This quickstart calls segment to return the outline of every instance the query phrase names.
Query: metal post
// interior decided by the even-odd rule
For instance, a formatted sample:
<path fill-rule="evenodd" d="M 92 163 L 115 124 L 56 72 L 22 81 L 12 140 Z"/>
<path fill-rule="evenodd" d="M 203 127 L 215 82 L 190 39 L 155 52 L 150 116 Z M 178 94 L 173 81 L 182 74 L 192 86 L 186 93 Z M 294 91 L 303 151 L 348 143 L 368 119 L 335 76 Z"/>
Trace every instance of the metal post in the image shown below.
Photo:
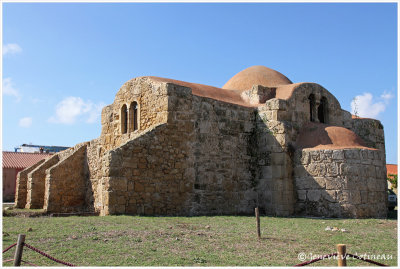
<path fill-rule="evenodd" d="M 338 267 L 347 266 L 346 261 L 346 245 L 342 244 L 337 244 L 338 258 Z"/>
<path fill-rule="evenodd" d="M 14 257 L 14 266 L 20 266 L 22 257 L 24 243 L 25 239 L 25 235 L 23 234 L 19 234 L 18 237 L 17 246 L 16 244 L 16 249 Z"/>

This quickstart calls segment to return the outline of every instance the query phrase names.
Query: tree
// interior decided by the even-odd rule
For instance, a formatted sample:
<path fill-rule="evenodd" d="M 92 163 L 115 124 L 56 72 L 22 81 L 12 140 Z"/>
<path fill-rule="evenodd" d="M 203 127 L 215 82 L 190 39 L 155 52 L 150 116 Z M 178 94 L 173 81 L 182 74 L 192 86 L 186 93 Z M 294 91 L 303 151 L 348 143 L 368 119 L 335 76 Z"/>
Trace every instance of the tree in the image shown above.
<path fill-rule="evenodd" d="M 353 105 L 353 112 L 355 117 L 358 118 L 359 118 L 358 111 L 358 103 L 357 105 L 358 99 L 356 98 L 359 96 L 354 97 L 352 101 Z"/>
<path fill-rule="evenodd" d="M 389 174 L 387 178 L 387 179 L 391 184 L 392 188 L 391 186 L 392 190 L 394 189 L 397 189 L 397 179 L 398 175 L 396 174 Z"/>

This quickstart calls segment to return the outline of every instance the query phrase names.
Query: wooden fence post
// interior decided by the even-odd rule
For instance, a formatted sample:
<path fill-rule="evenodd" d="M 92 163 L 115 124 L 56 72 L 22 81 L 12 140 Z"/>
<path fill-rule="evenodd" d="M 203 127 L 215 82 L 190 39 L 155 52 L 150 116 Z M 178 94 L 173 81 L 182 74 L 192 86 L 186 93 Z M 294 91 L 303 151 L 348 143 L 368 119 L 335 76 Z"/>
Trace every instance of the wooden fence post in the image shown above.
<path fill-rule="evenodd" d="M 346 261 L 346 245 L 342 244 L 337 244 L 338 258 L 338 265 L 339 267 L 343 266 L 347 266 Z"/>
<path fill-rule="evenodd" d="M 259 209 L 257 206 L 255 209 L 256 220 L 257 226 L 257 234 L 259 240 L 261 237 L 260 226 L 260 222 Z"/>
<path fill-rule="evenodd" d="M 16 244 L 16 249 L 14 257 L 14 266 L 20 266 L 22 257 L 24 243 L 25 239 L 25 235 L 23 234 L 19 234 L 18 237 L 17 246 Z"/>

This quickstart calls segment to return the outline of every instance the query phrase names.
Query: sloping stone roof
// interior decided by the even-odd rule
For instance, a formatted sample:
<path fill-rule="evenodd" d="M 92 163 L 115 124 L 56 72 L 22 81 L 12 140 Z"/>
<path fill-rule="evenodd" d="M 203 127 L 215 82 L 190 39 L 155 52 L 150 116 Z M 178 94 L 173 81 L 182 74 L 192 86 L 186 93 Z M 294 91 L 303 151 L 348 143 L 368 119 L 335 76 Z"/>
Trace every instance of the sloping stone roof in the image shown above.
<path fill-rule="evenodd" d="M 228 90 L 215 87 L 201 84 L 193 83 L 177 80 L 158 77 L 151 76 L 147 77 L 154 81 L 171 83 L 191 88 L 193 94 L 198 96 L 211 98 L 217 100 L 235 104 L 248 107 L 255 107 L 251 105 L 243 100 L 240 95 L 240 91 L 232 90 Z"/>
<path fill-rule="evenodd" d="M 288 78 L 279 72 L 264 66 L 253 66 L 243 70 L 234 76 L 221 88 L 211 86 L 207 85 L 182 81 L 173 79 L 151 76 L 146 76 L 154 81 L 172 83 L 191 88 L 194 95 L 211 98 L 217 100 L 248 107 L 256 107 L 262 104 L 252 104 L 242 99 L 241 94 L 242 92 L 251 89 L 253 85 L 260 85 L 268 87 L 276 88 L 275 96 L 273 97 L 280 99 L 286 99 L 290 98 L 297 87 L 304 83 L 297 83 L 293 84 Z"/>

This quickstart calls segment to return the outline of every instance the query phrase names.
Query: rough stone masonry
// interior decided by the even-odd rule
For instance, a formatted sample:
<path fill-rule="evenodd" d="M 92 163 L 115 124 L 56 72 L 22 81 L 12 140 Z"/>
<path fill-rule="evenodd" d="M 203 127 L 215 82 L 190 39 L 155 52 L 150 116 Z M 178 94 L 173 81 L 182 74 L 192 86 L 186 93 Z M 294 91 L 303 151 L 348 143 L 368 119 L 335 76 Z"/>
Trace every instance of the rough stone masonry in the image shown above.
<path fill-rule="evenodd" d="M 43 208 L 48 212 L 93 212 L 101 214 L 182 215 L 251 214 L 257 205 L 264 214 L 280 216 L 296 215 L 357 218 L 366 217 L 385 217 L 387 212 L 385 153 L 383 127 L 379 121 L 357 117 L 342 109 L 336 98 L 322 86 L 315 83 L 293 83 L 281 73 L 263 66 L 253 66 L 238 73 L 221 88 L 158 77 L 139 77 L 126 82 L 117 93 L 114 102 L 102 109 L 102 130 L 99 138 L 79 144 L 20 172 L 17 181 L 16 207 Z"/>

